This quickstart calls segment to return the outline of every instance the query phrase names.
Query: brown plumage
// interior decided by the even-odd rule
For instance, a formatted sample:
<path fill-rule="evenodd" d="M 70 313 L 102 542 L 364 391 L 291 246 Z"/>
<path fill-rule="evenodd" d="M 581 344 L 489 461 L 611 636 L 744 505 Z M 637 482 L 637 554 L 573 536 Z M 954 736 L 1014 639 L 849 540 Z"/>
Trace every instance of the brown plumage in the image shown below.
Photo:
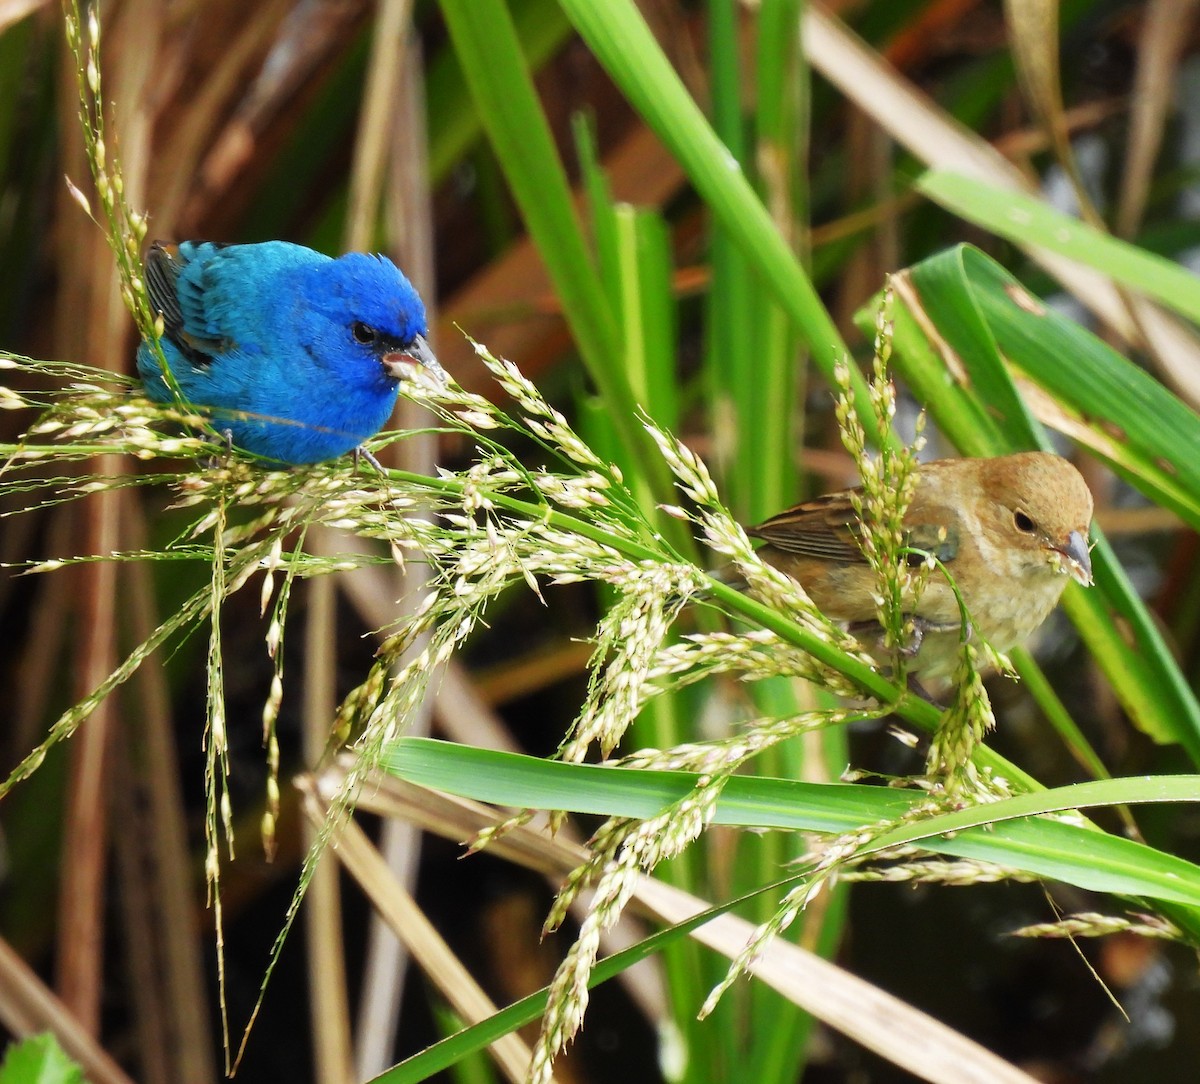
<path fill-rule="evenodd" d="M 1042 451 L 991 458 L 942 460 L 921 465 L 916 491 L 905 518 L 909 544 L 933 552 L 945 565 L 960 590 L 976 630 L 1001 652 L 1021 643 L 1049 616 L 1070 577 L 1087 586 L 1092 581 L 1087 539 L 1093 508 L 1092 496 L 1079 472 L 1065 459 Z M 871 648 L 878 639 L 875 578 L 856 543 L 857 520 L 848 490 L 817 498 L 778 514 L 749 532 L 768 543 L 759 551 L 763 558 L 799 581 L 824 614 L 847 625 Z M 961 627 L 959 607 L 943 574 L 934 571 L 915 608 L 912 672 L 934 678 L 947 676 L 954 670 Z"/>

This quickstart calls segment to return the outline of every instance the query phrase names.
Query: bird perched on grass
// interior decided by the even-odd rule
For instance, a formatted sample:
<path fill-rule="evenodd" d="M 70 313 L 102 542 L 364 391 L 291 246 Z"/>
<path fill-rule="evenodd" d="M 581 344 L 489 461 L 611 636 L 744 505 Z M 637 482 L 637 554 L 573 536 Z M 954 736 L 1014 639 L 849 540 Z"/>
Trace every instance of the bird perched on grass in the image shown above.
<path fill-rule="evenodd" d="M 312 463 L 345 454 L 379 431 L 391 414 L 397 396 L 400 365 L 413 362 L 444 375 L 424 337 L 427 331 L 424 304 L 408 280 L 387 257 L 353 253 L 335 259 L 290 242 L 226 245 L 207 242 L 153 243 L 145 261 L 145 281 L 152 309 L 163 317 L 162 349 L 182 399 L 200 410 L 240 448 L 271 460 L 292 464 Z M 144 342 L 137 352 L 137 367 L 150 398 L 167 403 L 175 400 L 152 345 Z"/>
<path fill-rule="evenodd" d="M 1077 469 L 1060 456 L 1042 452 L 1026 452 L 999 457 L 941 460 L 920 466 L 916 491 L 903 521 L 909 545 L 936 555 L 958 587 L 975 630 L 1000 652 L 1022 643 L 1052 612 L 1069 578 L 1088 586 L 1092 579 L 1087 537 L 1093 509 L 1093 498 Z M 860 527 L 849 490 L 813 499 L 774 516 L 748 533 L 768 543 L 758 551 L 763 558 L 798 581 L 821 611 L 871 644 L 870 634 L 880 632 L 874 599 L 880 588 L 855 539 Z M 959 605 L 946 577 L 934 571 L 912 614 L 909 672 L 925 678 L 948 677 L 955 668 L 962 631 Z"/>

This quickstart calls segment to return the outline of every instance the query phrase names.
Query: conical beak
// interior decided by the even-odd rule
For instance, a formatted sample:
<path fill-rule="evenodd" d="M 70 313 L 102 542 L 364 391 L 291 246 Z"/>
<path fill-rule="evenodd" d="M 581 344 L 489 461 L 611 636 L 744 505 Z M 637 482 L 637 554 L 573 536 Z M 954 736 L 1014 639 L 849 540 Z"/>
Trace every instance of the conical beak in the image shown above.
<path fill-rule="evenodd" d="M 1088 544 L 1086 536 L 1078 531 L 1071 531 L 1065 545 L 1054 549 L 1066 558 L 1068 572 L 1074 580 L 1084 586 L 1089 586 L 1093 584 L 1092 568 Z"/>
<path fill-rule="evenodd" d="M 390 351 L 382 356 L 383 363 L 390 373 L 398 378 L 404 376 L 403 366 L 416 364 L 426 369 L 444 384 L 450 379 L 438 361 L 425 338 L 418 334 L 409 345 L 401 350 Z"/>

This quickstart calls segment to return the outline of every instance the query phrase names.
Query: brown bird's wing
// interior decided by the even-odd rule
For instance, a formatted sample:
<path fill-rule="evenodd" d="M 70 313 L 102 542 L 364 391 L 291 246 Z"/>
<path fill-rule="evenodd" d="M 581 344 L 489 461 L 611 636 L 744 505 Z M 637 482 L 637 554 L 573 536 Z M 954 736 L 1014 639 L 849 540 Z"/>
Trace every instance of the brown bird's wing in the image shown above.
<path fill-rule="evenodd" d="M 748 531 L 749 536 L 763 539 L 782 554 L 841 562 L 861 562 L 865 560 L 856 539 L 860 524 L 851 499 L 853 489 L 816 498 L 784 511 Z M 918 549 L 931 553 L 944 563 L 953 561 L 959 550 L 958 513 L 952 508 L 929 502 L 913 503 L 908 520 L 916 518 L 919 522 L 907 532 L 906 543 Z M 909 563 L 919 563 L 920 557 L 913 556 Z"/>
<path fill-rule="evenodd" d="M 851 500 L 850 491 L 843 491 L 804 502 L 780 513 L 748 531 L 752 537 L 761 538 L 782 553 L 845 562 L 860 562 L 864 559 L 855 537 L 858 527 L 858 518 Z"/>

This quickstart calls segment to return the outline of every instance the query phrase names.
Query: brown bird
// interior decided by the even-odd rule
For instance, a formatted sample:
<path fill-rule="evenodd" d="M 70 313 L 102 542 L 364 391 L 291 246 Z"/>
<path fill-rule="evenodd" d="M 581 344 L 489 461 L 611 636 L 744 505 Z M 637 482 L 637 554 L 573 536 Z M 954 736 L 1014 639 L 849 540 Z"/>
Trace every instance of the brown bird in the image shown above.
<path fill-rule="evenodd" d="M 1000 652 L 1022 643 L 1052 612 L 1069 578 L 1088 586 L 1093 580 L 1087 539 L 1094 501 L 1079 471 L 1065 459 L 1051 453 L 1027 452 L 992 458 L 948 459 L 921 465 L 916 492 L 904 518 L 908 545 L 933 553 L 945 566 L 960 591 L 976 632 Z M 882 643 L 873 596 L 879 593 L 875 578 L 857 543 L 859 524 L 848 490 L 820 497 L 784 511 L 748 532 L 768 543 L 758 551 L 763 558 L 798 581 L 823 613 L 844 624 L 882 657 Z M 962 631 L 959 605 L 945 576 L 935 570 L 911 614 L 912 636 L 905 648 L 910 672 L 925 678 L 947 678 L 955 668 Z"/>

